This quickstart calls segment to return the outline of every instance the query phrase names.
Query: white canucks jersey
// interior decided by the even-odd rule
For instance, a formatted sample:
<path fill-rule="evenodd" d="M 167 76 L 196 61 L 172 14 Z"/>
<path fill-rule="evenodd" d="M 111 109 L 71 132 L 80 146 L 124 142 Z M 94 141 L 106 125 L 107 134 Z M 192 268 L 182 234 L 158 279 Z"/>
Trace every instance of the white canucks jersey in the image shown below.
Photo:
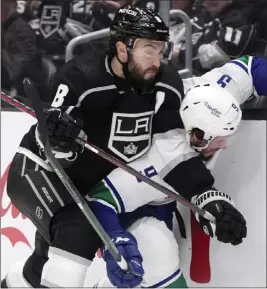
<path fill-rule="evenodd" d="M 97 200 L 102 203 L 112 207 L 119 213 L 129 212 L 133 211 L 137 208 L 152 202 L 156 202 L 160 204 L 166 203 L 171 201 L 167 196 L 123 170 L 118 168 L 111 172 L 94 190 L 93 195 L 91 192 L 89 200 Z M 173 190 L 163 179 L 166 176 L 176 167 L 182 162 L 198 156 L 198 154 L 194 151 L 186 140 L 184 134 L 184 130 L 180 129 L 176 129 L 168 132 L 154 135 L 151 148 L 147 154 L 137 160 L 130 163 L 129 165 L 147 177 Z"/>
<path fill-rule="evenodd" d="M 202 83 L 216 83 L 222 87 L 226 89 L 235 97 L 237 101 L 241 104 L 248 100 L 252 95 L 261 96 L 266 96 L 267 76 L 266 58 L 261 58 L 249 56 L 244 56 L 237 59 L 231 61 L 223 66 L 212 70 L 200 77 L 196 77 L 183 80 L 185 93 L 194 85 Z"/>
<path fill-rule="evenodd" d="M 129 164 L 134 168 L 149 178 L 173 190 L 175 187 L 175 177 L 177 182 L 186 181 L 190 181 L 190 179 L 183 180 L 179 179 L 181 170 L 172 176 L 172 188 L 169 183 L 170 178 L 165 178 L 180 166 L 194 159 L 199 159 L 197 154 L 190 146 L 185 137 L 185 131 L 180 128 L 164 133 L 154 135 L 151 149 L 142 157 Z M 185 92 L 191 87 L 200 83 L 216 83 L 230 92 L 237 100 L 241 104 L 254 95 L 266 95 L 266 85 L 267 81 L 266 70 L 266 59 L 246 56 L 232 61 L 219 68 L 214 69 L 200 77 L 196 77 L 183 80 L 184 84 Z M 90 194 L 90 199 L 99 202 L 113 208 L 117 213 L 130 212 L 146 204 L 161 204 L 172 201 L 162 193 L 136 178 L 123 170 L 118 168 L 109 174 Z M 193 168 L 197 170 L 195 163 Z"/>

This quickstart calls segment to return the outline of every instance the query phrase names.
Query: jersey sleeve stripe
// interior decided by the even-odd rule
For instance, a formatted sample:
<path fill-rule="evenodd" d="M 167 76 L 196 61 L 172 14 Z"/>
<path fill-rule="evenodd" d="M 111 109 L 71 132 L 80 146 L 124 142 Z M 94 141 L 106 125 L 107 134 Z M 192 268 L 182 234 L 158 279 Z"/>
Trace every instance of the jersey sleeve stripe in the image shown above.
<path fill-rule="evenodd" d="M 180 268 L 178 268 L 175 272 L 165 279 L 151 286 L 147 287 L 141 287 L 144 288 L 153 288 L 166 287 L 172 283 L 181 276 L 182 273 Z M 165 286 L 162 286 L 163 285 Z"/>
<path fill-rule="evenodd" d="M 241 68 L 249 75 L 248 69 L 245 65 L 240 62 L 236 60 L 233 60 L 229 63 L 234 63 L 235 64 Z"/>
<path fill-rule="evenodd" d="M 125 208 L 124 204 L 120 195 L 112 183 L 107 176 L 106 178 L 105 176 L 104 180 L 106 184 L 111 191 L 112 194 L 113 192 L 115 199 L 119 202 L 120 212 L 118 213 L 125 213 Z"/>
<path fill-rule="evenodd" d="M 92 198 L 88 196 L 84 197 L 90 202 L 97 202 L 102 204 L 112 209 L 117 215 L 117 211 L 116 209 L 113 205 L 109 203 L 104 200 L 99 199 L 95 198 Z"/>
<path fill-rule="evenodd" d="M 170 90 L 174 92 L 178 97 L 180 100 L 180 104 L 182 101 L 182 97 L 179 91 L 175 88 L 167 84 L 160 82 L 158 82 L 154 85 L 156 86 L 160 86 Z"/>
<path fill-rule="evenodd" d="M 85 97 L 92 93 L 97 92 L 104 91 L 108 90 L 117 89 L 116 85 L 110 85 L 108 86 L 98 87 L 90 89 L 89 89 L 82 94 L 79 98 L 77 104 L 74 106 L 79 107 L 81 106 L 81 103 Z"/>
<path fill-rule="evenodd" d="M 16 152 L 24 155 L 43 168 L 48 171 L 53 172 L 53 170 L 51 166 L 38 156 L 33 153 L 29 150 L 23 147 L 19 147 Z"/>
<path fill-rule="evenodd" d="M 116 197 L 111 190 L 106 184 L 106 182 L 102 181 L 101 182 L 97 184 L 94 188 L 92 188 L 87 197 L 87 198 L 90 202 L 92 200 L 97 201 L 97 200 L 101 203 L 107 206 L 107 203 L 115 209 L 115 211 L 120 212 L 121 208 L 120 207 L 119 201 L 116 198 Z"/>

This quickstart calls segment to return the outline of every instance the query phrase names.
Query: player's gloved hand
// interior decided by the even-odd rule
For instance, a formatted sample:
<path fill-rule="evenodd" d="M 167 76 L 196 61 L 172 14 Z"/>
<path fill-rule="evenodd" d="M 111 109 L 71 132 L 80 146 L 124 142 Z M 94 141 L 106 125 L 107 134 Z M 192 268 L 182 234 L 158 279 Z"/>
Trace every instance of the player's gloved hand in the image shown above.
<path fill-rule="evenodd" d="M 59 109 L 52 108 L 47 111 L 45 117 L 47 128 L 48 135 L 49 139 L 52 149 L 56 155 L 57 158 L 72 158 L 75 153 L 80 152 L 82 148 L 74 141 L 79 135 L 86 139 L 86 136 L 82 130 L 83 121 L 80 119 L 74 120 L 73 117 L 64 112 Z M 38 125 L 37 128 L 37 135 L 36 136 L 37 142 L 42 149 L 43 142 L 41 141 L 41 137 L 38 131 Z"/>
<path fill-rule="evenodd" d="M 201 216 L 197 213 L 195 214 L 196 218 L 199 222 L 204 232 L 211 237 L 217 237 L 217 240 L 226 243 L 231 243 L 232 245 L 236 245 L 240 244 L 247 235 L 247 231 L 246 222 L 242 214 L 236 209 L 232 200 L 230 196 L 215 189 L 207 191 L 198 196 L 195 202 L 196 205 L 212 214 L 216 219 L 216 223 L 212 223 Z"/>
<path fill-rule="evenodd" d="M 143 260 L 137 246 L 137 242 L 134 236 L 130 232 L 124 231 L 114 231 L 110 236 L 118 250 L 128 263 L 132 265 L 133 272 L 127 272 L 121 269 L 106 247 L 102 247 L 102 254 L 104 259 L 106 263 L 107 274 L 110 280 L 113 285 L 119 288 L 131 287 L 135 287 L 139 285 L 142 281 L 142 277 L 144 273 L 142 265 Z"/>
<path fill-rule="evenodd" d="M 219 65 L 221 66 L 226 63 L 229 62 L 229 56 L 215 43 L 210 43 L 208 44 L 204 44 L 199 47 L 198 52 L 199 62 L 200 60 L 201 66 L 205 69 L 211 69 L 218 66 L 215 65 Z"/>

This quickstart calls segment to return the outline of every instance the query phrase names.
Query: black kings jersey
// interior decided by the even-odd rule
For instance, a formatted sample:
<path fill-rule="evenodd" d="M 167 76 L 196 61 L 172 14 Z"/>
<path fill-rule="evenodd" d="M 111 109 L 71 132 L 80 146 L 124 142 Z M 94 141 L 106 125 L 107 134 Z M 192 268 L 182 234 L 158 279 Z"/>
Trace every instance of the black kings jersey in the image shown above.
<path fill-rule="evenodd" d="M 88 141 L 102 149 L 126 162 L 130 162 L 144 155 L 150 149 L 152 134 L 163 132 L 182 126 L 179 114 L 180 103 L 183 96 L 183 86 L 182 81 L 176 70 L 171 66 L 162 65 L 159 76 L 153 90 L 147 93 L 139 94 L 132 90 L 128 82 L 113 75 L 107 55 L 97 54 L 77 57 L 63 66 L 57 77 L 56 82 L 55 96 L 52 107 L 60 107 L 75 118 L 79 117 L 83 119 L 83 129 L 88 137 Z M 73 182 L 82 193 L 86 193 L 90 188 L 114 169 L 113 165 L 86 149 L 66 170 Z M 34 135 L 35 127 L 32 127 L 30 131 L 22 140 L 21 147 L 31 150 L 35 154 L 39 154 Z"/>

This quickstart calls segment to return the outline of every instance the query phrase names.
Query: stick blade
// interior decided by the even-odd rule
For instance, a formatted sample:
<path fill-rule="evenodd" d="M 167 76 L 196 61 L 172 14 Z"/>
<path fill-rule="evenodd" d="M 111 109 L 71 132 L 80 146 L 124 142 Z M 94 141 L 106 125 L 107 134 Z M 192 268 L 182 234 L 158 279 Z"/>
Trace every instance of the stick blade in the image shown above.
<path fill-rule="evenodd" d="M 190 276 L 191 280 L 197 283 L 208 283 L 211 281 L 211 277 L 210 254 L 210 237 L 204 233 L 194 216 L 192 211 L 190 216 L 191 224 L 191 234 L 192 252 L 192 256 L 190 266 Z"/>

